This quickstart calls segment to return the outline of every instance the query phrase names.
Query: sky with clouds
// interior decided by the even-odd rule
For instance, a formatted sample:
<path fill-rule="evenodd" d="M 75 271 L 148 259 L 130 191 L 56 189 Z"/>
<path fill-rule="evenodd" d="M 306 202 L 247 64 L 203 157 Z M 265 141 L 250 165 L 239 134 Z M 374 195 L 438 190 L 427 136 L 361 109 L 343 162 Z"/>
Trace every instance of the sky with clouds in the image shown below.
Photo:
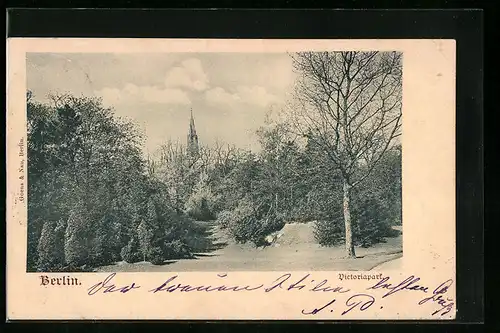
<path fill-rule="evenodd" d="M 146 135 L 145 150 L 151 153 L 162 143 L 170 139 L 185 142 L 188 129 L 190 108 L 193 110 L 200 143 L 210 145 L 219 140 L 244 148 L 256 148 L 255 130 L 263 124 L 266 113 L 273 109 L 279 109 L 287 99 L 294 81 L 291 58 L 286 54 L 196 53 L 149 54 L 145 53 L 122 54 L 30 53 L 27 57 L 27 88 L 33 91 L 36 100 L 43 101 L 49 93 L 68 92 L 76 95 L 95 96 L 101 97 L 105 106 L 113 107 L 117 115 L 128 118 L 135 122 Z"/>

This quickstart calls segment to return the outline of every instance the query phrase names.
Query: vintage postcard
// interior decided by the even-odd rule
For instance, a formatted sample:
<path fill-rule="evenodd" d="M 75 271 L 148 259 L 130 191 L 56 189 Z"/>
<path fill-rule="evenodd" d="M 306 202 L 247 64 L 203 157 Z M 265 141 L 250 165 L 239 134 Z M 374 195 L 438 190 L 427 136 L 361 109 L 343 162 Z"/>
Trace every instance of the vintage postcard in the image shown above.
<path fill-rule="evenodd" d="M 457 311 L 455 281 L 455 40 L 212 40 L 180 39 L 42 39 L 15 38 L 7 40 L 7 319 L 12 320 L 42 319 L 269 320 L 454 320 Z"/>

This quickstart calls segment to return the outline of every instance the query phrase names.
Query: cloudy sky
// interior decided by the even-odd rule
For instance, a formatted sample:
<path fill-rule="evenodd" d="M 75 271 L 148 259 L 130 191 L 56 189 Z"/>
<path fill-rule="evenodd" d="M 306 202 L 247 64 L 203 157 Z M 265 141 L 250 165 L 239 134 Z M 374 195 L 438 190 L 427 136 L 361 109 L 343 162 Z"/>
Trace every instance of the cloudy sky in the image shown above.
<path fill-rule="evenodd" d="M 43 101 L 48 93 L 69 92 L 77 95 L 100 96 L 106 106 L 114 107 L 117 115 L 132 119 L 146 134 L 145 151 L 154 151 L 158 145 L 169 139 L 185 141 L 188 129 L 190 107 L 193 111 L 200 142 L 209 145 L 218 140 L 249 148 L 256 148 L 255 129 L 262 125 L 267 112 L 272 109 L 279 109 L 286 99 L 294 80 L 290 57 L 285 54 L 238 54 L 234 53 L 112 54 L 76 54 L 30 53 L 27 57 L 27 88 L 32 90 L 37 100 Z"/>

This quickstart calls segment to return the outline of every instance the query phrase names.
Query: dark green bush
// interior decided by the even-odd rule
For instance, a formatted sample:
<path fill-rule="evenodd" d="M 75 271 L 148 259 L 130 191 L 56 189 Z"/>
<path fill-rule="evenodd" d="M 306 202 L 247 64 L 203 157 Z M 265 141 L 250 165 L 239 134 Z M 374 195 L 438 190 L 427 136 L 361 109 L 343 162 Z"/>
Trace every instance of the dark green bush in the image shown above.
<path fill-rule="evenodd" d="M 68 220 L 65 232 L 65 236 L 64 251 L 66 264 L 72 267 L 78 267 L 89 263 L 89 231 L 88 225 L 92 222 L 87 219 L 87 217 L 79 207 L 71 211 Z"/>
<path fill-rule="evenodd" d="M 195 185 L 191 194 L 185 204 L 185 210 L 186 214 L 196 220 L 205 221 L 213 220 L 215 216 L 216 207 L 215 207 L 217 199 L 211 190 L 210 185 L 209 187 L 207 176 L 201 173 L 199 182 Z"/>
<path fill-rule="evenodd" d="M 227 229 L 230 225 L 232 220 L 233 220 L 233 212 L 231 211 L 225 210 L 221 212 L 220 212 L 217 217 L 217 222 L 219 226 L 223 229 Z"/>
<path fill-rule="evenodd" d="M 64 229 L 61 222 L 55 222 L 49 221 L 44 223 L 37 248 L 38 252 L 37 270 L 42 272 L 57 271 L 64 267 Z"/>
<path fill-rule="evenodd" d="M 213 220 L 215 216 L 209 207 L 208 200 L 204 196 L 200 198 L 190 199 L 187 204 L 188 208 L 186 210 L 186 214 L 196 220 L 202 221 L 206 221 Z"/>
<path fill-rule="evenodd" d="M 394 237 L 397 231 L 393 230 L 391 217 L 388 210 L 384 206 L 380 199 L 369 197 L 360 201 L 360 204 L 355 206 L 353 213 L 355 217 L 353 224 L 353 232 L 355 241 L 355 245 L 363 247 L 368 247 L 380 242 L 384 242 L 386 237 Z"/>
<path fill-rule="evenodd" d="M 273 207 L 262 204 L 256 207 L 252 201 L 247 198 L 242 200 L 233 212 L 228 227 L 229 231 L 236 241 L 240 243 L 252 242 L 255 246 L 261 246 L 267 244 L 264 238 L 273 232 L 282 229 L 285 223 L 283 217 L 275 212 Z"/>
<path fill-rule="evenodd" d="M 155 265 L 160 265 L 164 263 L 165 259 L 164 253 L 160 247 L 154 247 L 150 249 L 149 248 L 149 252 L 147 258 L 148 261 Z"/>
<path fill-rule="evenodd" d="M 140 252 L 139 241 L 134 236 L 128 243 L 125 247 L 122 248 L 121 252 L 121 256 L 124 261 L 128 263 L 135 263 L 141 261 L 143 258 Z"/>
<path fill-rule="evenodd" d="M 365 194 L 365 197 L 356 196 L 356 200 L 352 200 L 352 204 L 351 214 L 354 242 L 355 246 L 368 247 L 380 242 L 384 242 L 386 237 L 394 237 L 399 233 L 391 228 L 393 221 L 390 213 L 387 209 L 385 203 L 379 198 Z M 331 220 L 320 220 L 315 223 L 314 232 L 315 237 L 319 244 L 326 246 L 333 246 L 341 244 L 345 241 L 345 234 L 344 217 L 339 207 Z"/>
<path fill-rule="evenodd" d="M 164 257 L 170 259 L 179 259 L 192 257 L 192 253 L 191 255 L 190 249 L 186 243 L 180 240 L 176 239 L 172 240 L 164 243 L 163 249 Z"/>
<path fill-rule="evenodd" d="M 333 246 L 338 245 L 344 242 L 345 236 L 344 225 L 344 221 L 340 218 L 333 220 L 319 220 L 315 222 L 314 227 L 314 234 L 315 238 L 320 245 L 327 246 Z"/>

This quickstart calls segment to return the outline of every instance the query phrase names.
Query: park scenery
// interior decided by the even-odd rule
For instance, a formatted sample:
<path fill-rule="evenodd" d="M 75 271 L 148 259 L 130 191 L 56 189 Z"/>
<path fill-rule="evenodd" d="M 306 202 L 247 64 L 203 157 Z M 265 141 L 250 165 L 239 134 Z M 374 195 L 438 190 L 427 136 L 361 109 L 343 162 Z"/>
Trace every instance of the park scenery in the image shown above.
<path fill-rule="evenodd" d="M 27 53 L 28 217 L 27 240 L 27 272 L 120 272 L 199 271 L 370 270 L 382 267 L 397 269 L 402 257 L 402 184 L 401 180 L 402 54 L 398 52 L 331 51 L 269 54 L 211 53 L 154 54 L 79 54 Z"/>

